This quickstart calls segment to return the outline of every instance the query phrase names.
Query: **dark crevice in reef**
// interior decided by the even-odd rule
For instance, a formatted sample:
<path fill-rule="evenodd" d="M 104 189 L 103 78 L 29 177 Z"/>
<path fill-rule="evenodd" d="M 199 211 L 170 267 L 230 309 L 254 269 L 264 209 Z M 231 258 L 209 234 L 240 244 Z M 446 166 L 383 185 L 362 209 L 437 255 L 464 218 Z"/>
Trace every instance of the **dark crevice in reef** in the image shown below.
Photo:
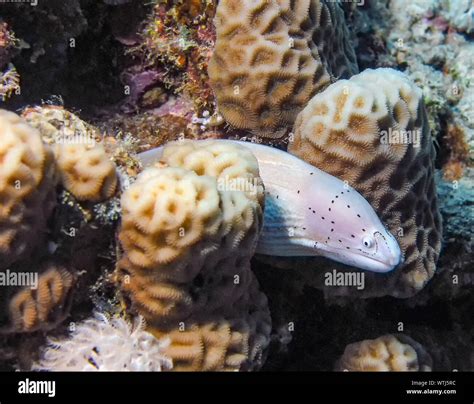
<path fill-rule="evenodd" d="M 68 109 L 81 110 L 85 117 L 92 116 L 98 108 L 115 104 L 125 97 L 123 85 L 120 80 L 120 74 L 127 59 L 124 53 L 124 45 L 119 42 L 118 38 L 129 33 L 138 31 L 138 25 L 145 14 L 146 5 L 128 4 L 120 6 L 110 6 L 99 0 L 73 0 L 65 2 L 61 0 L 45 0 L 32 7 L 29 3 L 1 4 L 2 19 L 8 23 L 19 40 L 20 49 L 12 61 L 21 76 L 21 94 L 13 97 L 6 103 L 6 107 L 11 110 L 52 100 L 52 95 L 60 96 Z"/>
<path fill-rule="evenodd" d="M 453 297 L 433 297 L 433 289 L 439 289 L 439 283 L 433 281 L 419 295 L 409 299 L 400 299 L 389 297 L 368 299 L 334 298 L 326 300 L 323 292 L 310 286 L 304 286 L 299 271 L 292 269 L 269 268 L 254 258 L 252 267 L 268 299 L 274 327 L 274 338 L 264 370 L 274 371 L 278 370 L 297 371 L 302 370 L 327 371 L 334 368 L 336 358 L 340 357 L 348 343 L 377 338 L 381 335 L 403 333 L 430 347 L 435 359 L 435 365 L 438 370 L 449 370 L 453 365 L 446 362 L 446 355 L 451 356 L 458 364 L 463 362 L 462 354 L 454 353 L 456 347 L 472 335 L 472 323 L 469 319 L 473 304 L 470 296 L 459 293 Z M 290 342 L 283 348 L 278 344 L 285 340 Z M 288 327 L 294 330 L 288 333 Z"/>

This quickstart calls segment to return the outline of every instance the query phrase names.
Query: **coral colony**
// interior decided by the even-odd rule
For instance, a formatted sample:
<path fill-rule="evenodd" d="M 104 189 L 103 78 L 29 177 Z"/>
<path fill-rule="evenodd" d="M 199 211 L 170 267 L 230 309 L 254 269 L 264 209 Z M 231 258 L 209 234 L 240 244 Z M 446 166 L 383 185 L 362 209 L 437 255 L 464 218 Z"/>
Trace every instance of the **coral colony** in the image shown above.
<path fill-rule="evenodd" d="M 21 3 L 0 6 L 0 235 L 0 369 L 48 371 L 249 371 L 260 370 L 397 371 L 474 370 L 472 343 L 474 191 L 473 8 L 465 1 L 382 0 L 368 4 L 320 0 L 229 0 L 132 2 L 107 0 L 85 6 L 75 0 L 69 11 L 39 3 L 33 8 Z M 41 33 L 53 13 L 58 32 L 53 46 Z M 54 89 L 46 91 L 41 79 L 48 69 L 57 73 Z M 92 65 L 82 63 L 88 49 L 85 37 L 103 46 L 91 49 Z M 126 33 L 121 22 L 127 16 L 134 28 Z M 443 310 L 432 319 L 425 315 L 443 304 Z M 40 28 L 33 38 L 24 23 Z M 100 84 L 73 87 L 79 80 Z M 109 25 L 90 20 L 92 13 Z"/>

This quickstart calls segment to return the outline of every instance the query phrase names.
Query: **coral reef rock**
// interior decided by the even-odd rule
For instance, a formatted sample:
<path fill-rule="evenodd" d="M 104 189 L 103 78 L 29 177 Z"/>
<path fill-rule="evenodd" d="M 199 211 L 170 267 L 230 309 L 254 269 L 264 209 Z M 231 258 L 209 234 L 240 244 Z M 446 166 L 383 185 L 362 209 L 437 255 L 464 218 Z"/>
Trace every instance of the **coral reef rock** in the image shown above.
<path fill-rule="evenodd" d="M 141 33 L 141 44 L 132 48 L 132 53 L 141 60 L 141 66 L 134 66 L 125 73 L 125 80 L 137 89 L 142 81 L 149 82 L 139 96 L 138 104 L 145 108 L 153 105 L 157 99 L 161 98 L 164 87 L 171 90 L 177 95 L 182 95 L 192 103 L 196 112 L 200 113 L 213 108 L 214 98 L 207 73 L 208 62 L 212 54 L 215 40 L 215 30 L 213 24 L 217 1 L 213 0 L 205 1 L 183 1 L 166 0 L 156 2 Z"/>
<path fill-rule="evenodd" d="M 388 334 L 373 340 L 366 340 L 348 345 L 345 349 L 344 353 L 336 364 L 335 369 L 338 371 L 432 371 L 432 360 L 421 345 L 409 337 L 404 335 L 392 335 Z"/>
<path fill-rule="evenodd" d="M 42 142 L 39 132 L 28 124 L 16 114 L 0 109 L 0 267 L 5 269 L 8 265 L 26 255 L 42 240 L 46 227 L 46 222 L 55 204 L 55 183 L 56 179 L 53 155 L 49 147 Z"/>
<path fill-rule="evenodd" d="M 18 42 L 13 32 L 12 33 L 8 24 L 0 20 L 0 97 L 4 102 L 15 92 L 20 91 L 20 77 L 15 67 L 10 62 L 15 52 Z"/>
<path fill-rule="evenodd" d="M 138 312 L 145 317 L 154 333 L 160 336 L 177 330 L 190 332 L 189 337 L 197 340 L 188 343 L 199 349 L 198 357 L 183 356 L 186 350 L 177 349 L 188 334 L 171 334 L 180 338 L 173 340 L 170 349 L 175 352 L 179 364 L 174 370 L 194 369 L 198 370 L 251 369 L 260 365 L 267 345 L 271 326 L 266 298 L 258 289 L 258 283 L 250 268 L 250 260 L 255 250 L 262 223 L 264 194 L 256 160 L 247 149 L 234 145 L 223 145 L 217 142 L 207 141 L 202 142 L 180 141 L 166 145 L 160 162 L 163 167 L 151 167 L 144 170 L 130 188 L 124 192 L 122 199 L 122 224 L 119 235 L 125 254 L 118 264 L 117 279 L 123 292 Z M 239 343 L 241 358 L 237 360 L 235 347 L 237 337 L 247 341 Z M 205 341 L 204 347 L 199 341 Z"/>
<path fill-rule="evenodd" d="M 41 360 L 33 365 L 33 370 L 48 371 L 157 371 L 172 369 L 172 361 L 164 355 L 164 350 L 169 342 L 165 340 L 159 340 L 143 329 L 144 322 L 139 319 L 133 325 L 121 318 L 115 318 L 109 319 L 103 315 L 96 313 L 95 317 L 86 320 L 75 327 L 69 338 L 57 339 L 50 338 L 47 346 L 42 349 Z"/>
<path fill-rule="evenodd" d="M 470 150 L 474 150 L 474 87 L 472 83 L 474 79 L 474 44 L 472 40 L 472 31 L 474 27 L 474 8 L 471 0 L 398 0 L 389 2 L 388 8 L 389 16 L 389 24 L 385 28 L 385 34 L 390 55 L 418 86 L 422 88 L 429 115 L 430 124 L 442 147 L 444 142 L 440 139 L 445 131 L 444 125 L 454 123 L 463 127 Z M 471 38 L 465 34 L 471 32 Z"/>
<path fill-rule="evenodd" d="M 237 128 L 249 130 L 257 135 L 274 138 L 282 137 L 292 125 L 297 115 L 305 106 L 312 96 L 340 77 L 349 77 L 359 71 L 340 5 L 334 2 L 315 0 L 303 0 L 296 2 L 281 0 L 269 0 L 250 1 L 224 0 L 219 3 L 215 19 L 217 38 L 214 53 L 209 65 L 208 71 L 212 86 L 217 98 L 218 109 L 228 123 Z"/>
<path fill-rule="evenodd" d="M 294 141 L 289 143 L 289 151 L 319 168 L 346 181 L 366 198 L 374 208 L 383 222 L 397 239 L 404 254 L 404 264 L 383 278 L 365 273 L 366 285 L 360 294 L 365 297 L 389 295 L 408 298 L 424 287 L 434 274 L 441 247 L 441 217 L 439 212 L 434 177 L 434 162 L 435 152 L 420 91 L 404 74 L 392 69 L 369 69 L 349 80 L 340 80 L 321 93 L 316 95 L 299 115 L 295 124 Z M 342 289 L 335 293 L 345 294 L 347 290 Z"/>

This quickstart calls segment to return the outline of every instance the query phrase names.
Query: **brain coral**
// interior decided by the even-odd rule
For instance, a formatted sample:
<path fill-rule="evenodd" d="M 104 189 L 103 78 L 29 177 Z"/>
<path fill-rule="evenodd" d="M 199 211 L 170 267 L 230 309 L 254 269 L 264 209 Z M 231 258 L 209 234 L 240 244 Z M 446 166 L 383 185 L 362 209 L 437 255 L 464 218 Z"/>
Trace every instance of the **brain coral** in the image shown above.
<path fill-rule="evenodd" d="M 5 268 L 11 263 L 21 258 L 31 250 L 41 239 L 46 227 L 46 222 L 55 204 L 55 184 L 54 165 L 51 151 L 42 141 L 38 131 L 29 125 L 16 114 L 0 109 L 0 268 Z"/>
<path fill-rule="evenodd" d="M 116 190 L 117 182 L 116 168 L 102 145 L 96 143 L 90 139 L 90 143 L 63 143 L 54 145 L 54 150 L 57 161 L 58 168 L 63 186 L 77 199 L 81 201 L 101 202 L 112 197 Z"/>
<path fill-rule="evenodd" d="M 408 297 L 421 290 L 434 274 L 441 246 L 441 234 L 442 228 L 434 179 L 434 162 L 435 152 L 428 126 L 421 90 L 411 83 L 403 73 L 390 69 L 368 70 L 347 80 L 341 80 L 314 97 L 308 105 L 299 115 L 295 124 L 294 142 L 290 142 L 289 151 L 319 168 L 348 182 L 369 201 L 392 234 L 396 236 L 404 255 L 404 264 L 387 277 L 381 279 L 368 273 L 364 296 L 389 294 L 398 297 Z"/>
<path fill-rule="evenodd" d="M 339 371 L 432 371 L 432 362 L 431 358 L 425 351 L 421 345 L 412 339 L 404 335 L 392 335 L 388 334 L 373 340 L 366 340 L 348 345 L 345 349 L 344 353 L 336 364 L 335 368 Z"/>
<path fill-rule="evenodd" d="M 182 323 L 177 329 L 163 328 L 152 328 L 151 332 L 158 337 L 165 337 L 170 340 L 170 344 L 165 350 L 166 355 L 172 359 L 175 371 L 229 371 L 242 370 L 246 371 L 258 369 L 264 362 L 270 328 L 266 298 L 258 289 L 258 283 L 253 279 L 248 294 L 236 304 L 233 310 L 225 309 L 221 311 L 227 315 L 225 319 L 218 316 L 212 317 L 203 313 Z"/>
<path fill-rule="evenodd" d="M 119 235 L 125 254 L 118 265 L 117 278 L 122 290 L 137 311 L 145 317 L 154 333 L 160 336 L 164 333 L 194 339 L 198 357 L 182 357 L 181 340 L 172 338 L 170 349 L 180 364 L 177 370 L 192 368 L 207 370 L 225 369 L 232 366 L 236 369 L 252 368 L 260 360 L 268 342 L 270 320 L 265 296 L 259 292 L 257 282 L 250 268 L 250 259 L 255 249 L 262 221 L 264 195 L 256 161 L 252 154 L 240 146 L 224 145 L 210 141 L 200 142 L 175 142 L 165 148 L 161 162 L 168 167 L 146 169 L 138 176 L 137 180 L 122 196 L 122 225 Z M 234 338 L 231 334 L 250 342 L 251 348 L 244 343 L 239 345 L 246 361 L 235 362 Z M 199 341 L 203 341 L 210 347 L 217 345 L 216 349 L 205 349 Z M 177 329 L 191 334 L 172 334 Z M 218 359 L 213 352 L 220 352 Z"/>
<path fill-rule="evenodd" d="M 33 126 L 39 130 L 44 141 L 51 145 L 56 159 L 62 185 L 79 201 L 101 202 L 113 196 L 117 187 L 117 180 L 116 167 L 109 155 L 106 151 L 99 131 L 62 107 L 52 106 L 26 108 L 21 115 Z"/>
<path fill-rule="evenodd" d="M 219 110 L 228 123 L 238 128 L 250 130 L 258 135 L 276 138 L 284 135 L 287 128 L 292 126 L 297 115 L 304 107 L 314 94 L 322 90 L 334 80 L 340 77 L 347 77 L 358 72 L 355 54 L 350 44 L 342 10 L 336 2 L 317 0 L 288 1 L 284 0 L 221 0 L 218 6 L 215 20 L 217 39 L 213 56 L 209 64 L 208 72 L 217 100 Z"/>
<path fill-rule="evenodd" d="M 25 286 L 14 295 L 9 302 L 8 312 L 10 323 L 7 327 L 8 331 L 13 332 L 32 332 L 40 329 L 45 330 L 53 328 L 67 317 L 70 306 L 74 281 L 74 277 L 69 271 L 58 265 L 53 263 L 45 263 L 38 276 L 37 289 L 30 286 Z"/>
<path fill-rule="evenodd" d="M 139 319 L 133 325 L 121 318 L 115 318 L 109 319 L 103 315 L 96 313 L 95 317 L 86 320 L 78 325 L 68 339 L 49 339 L 48 345 L 43 349 L 40 361 L 33 366 L 33 370 L 50 371 L 159 371 L 172 368 L 172 361 L 164 355 L 163 351 L 169 341 L 159 340 L 144 330 L 144 322 Z"/>

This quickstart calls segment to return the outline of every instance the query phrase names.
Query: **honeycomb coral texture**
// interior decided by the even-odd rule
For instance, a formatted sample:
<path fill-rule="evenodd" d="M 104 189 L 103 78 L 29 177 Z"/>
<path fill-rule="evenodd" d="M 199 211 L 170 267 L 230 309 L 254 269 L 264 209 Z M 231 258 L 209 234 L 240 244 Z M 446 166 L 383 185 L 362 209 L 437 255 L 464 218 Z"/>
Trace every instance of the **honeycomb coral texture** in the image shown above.
<path fill-rule="evenodd" d="M 112 197 L 116 191 L 118 179 L 115 165 L 113 159 L 105 148 L 101 135 L 97 128 L 93 127 L 62 107 L 48 105 L 27 108 L 23 111 L 22 115 L 29 124 L 39 130 L 44 142 L 52 145 L 62 186 L 70 192 L 77 200 L 87 202 L 102 202 Z"/>
<path fill-rule="evenodd" d="M 8 111 L 0 110 L 0 268 L 4 268 L 14 261 L 18 260 L 36 246 L 46 225 L 46 221 L 55 204 L 54 183 L 54 165 L 52 161 L 52 154 L 48 147 L 44 145 L 38 132 L 27 124 L 17 115 Z"/>
<path fill-rule="evenodd" d="M 400 72 L 390 69 L 370 69 L 347 80 L 341 80 L 314 97 L 295 122 L 295 142 L 290 142 L 289 151 L 319 168 L 348 182 L 368 200 L 392 233 L 396 236 L 404 254 L 404 264 L 383 281 L 388 293 L 398 297 L 411 296 L 423 287 L 434 274 L 441 246 L 441 217 L 439 213 L 434 178 L 434 159 L 435 153 L 426 117 L 421 91 Z M 385 294 L 386 290 L 374 291 L 367 287 L 367 294 Z"/>
<path fill-rule="evenodd" d="M 401 338 L 400 339 L 393 335 L 386 335 L 373 340 L 366 340 L 348 345 L 345 350 L 343 355 L 336 364 L 336 370 L 343 371 L 428 371 L 431 369 L 422 365 L 415 348 Z"/>
<path fill-rule="evenodd" d="M 170 369 L 172 365 L 171 360 L 164 355 L 163 350 L 168 345 L 168 341 L 157 339 L 143 329 L 143 322 L 139 320 L 133 325 L 120 318 L 107 319 L 104 315 L 96 314 L 95 318 L 91 318 L 79 324 L 68 339 L 50 339 L 47 347 L 43 349 L 40 361 L 34 365 L 33 370 L 60 371 L 158 371 Z"/>
<path fill-rule="evenodd" d="M 255 347 L 264 348 L 266 343 L 259 343 L 259 332 L 268 336 L 268 313 L 265 297 L 259 292 L 257 283 L 250 269 L 250 258 L 254 252 L 262 221 L 263 201 L 263 187 L 259 178 L 257 162 L 251 153 L 240 147 L 211 142 L 176 142 L 165 147 L 162 160 L 168 167 L 146 169 L 122 197 L 122 225 L 119 236 L 125 253 L 118 266 L 118 279 L 123 290 L 139 313 L 143 315 L 157 335 L 177 329 L 192 334 L 173 334 L 180 337 L 177 341 L 189 338 L 192 349 L 200 351 L 200 357 L 187 358 L 188 347 L 176 349 L 182 342 L 170 346 L 180 364 L 175 370 L 195 368 L 203 370 L 224 369 L 234 363 L 232 356 L 233 332 L 239 332 L 246 341 L 244 358 L 254 351 L 253 360 L 259 355 Z M 226 190 L 228 183 L 237 179 L 243 190 Z M 181 322 L 186 322 L 186 328 L 182 329 Z M 252 346 L 248 347 L 250 337 Z"/>
<path fill-rule="evenodd" d="M 337 3 L 314 0 L 288 1 L 284 0 L 221 0 L 218 6 L 215 20 L 217 39 L 214 53 L 209 65 L 208 72 L 217 100 L 219 110 L 229 124 L 265 137 L 281 137 L 293 124 L 296 117 L 313 95 L 326 87 L 333 80 L 340 77 L 348 77 L 358 71 L 355 55 L 349 41 L 342 11 Z"/>
<path fill-rule="evenodd" d="M 44 265 L 38 277 L 38 282 L 37 289 L 34 289 L 29 286 L 25 286 L 10 299 L 8 312 L 10 320 L 10 330 L 14 332 L 30 332 L 42 329 L 42 330 L 53 328 L 67 317 L 71 301 L 74 277 L 70 272 L 60 266 L 53 263 L 49 263 Z"/>
<path fill-rule="evenodd" d="M 63 186 L 74 195 L 74 197 L 81 201 L 99 202 L 108 199 L 115 193 L 117 182 L 117 177 L 114 163 L 110 159 L 102 145 L 95 143 L 91 137 L 82 143 L 75 142 L 54 145 L 54 150 Z"/>

